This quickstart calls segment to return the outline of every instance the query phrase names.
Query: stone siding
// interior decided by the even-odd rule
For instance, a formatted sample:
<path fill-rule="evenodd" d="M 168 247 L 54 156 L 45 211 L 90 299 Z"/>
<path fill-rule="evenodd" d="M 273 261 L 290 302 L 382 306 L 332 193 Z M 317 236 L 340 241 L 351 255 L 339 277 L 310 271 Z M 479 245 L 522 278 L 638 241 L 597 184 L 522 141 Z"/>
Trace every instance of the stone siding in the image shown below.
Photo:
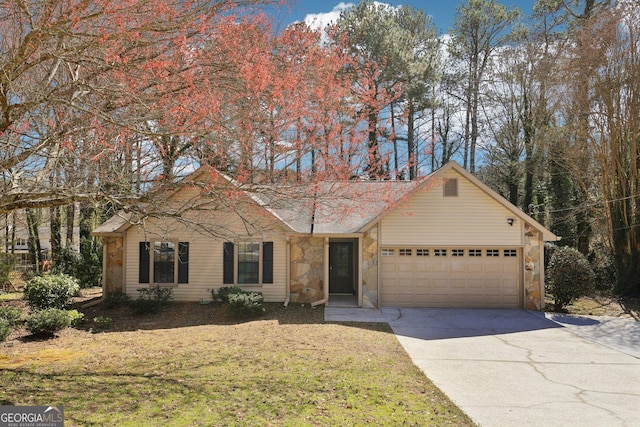
<path fill-rule="evenodd" d="M 378 306 L 378 246 L 378 227 L 377 225 L 363 234 L 362 241 L 362 306 L 370 308 Z"/>
<path fill-rule="evenodd" d="M 324 298 L 323 288 L 324 282 L 324 265 L 323 261 L 324 257 L 324 238 L 303 237 L 299 238 L 291 238 L 291 290 L 291 302 L 305 303 L 317 301 Z"/>
<path fill-rule="evenodd" d="M 524 247 L 524 283 L 526 299 L 525 304 L 525 308 L 529 310 L 541 310 L 544 308 L 543 301 L 543 265 L 544 261 L 543 256 L 543 242 L 541 234 L 528 224 L 525 224 Z"/>

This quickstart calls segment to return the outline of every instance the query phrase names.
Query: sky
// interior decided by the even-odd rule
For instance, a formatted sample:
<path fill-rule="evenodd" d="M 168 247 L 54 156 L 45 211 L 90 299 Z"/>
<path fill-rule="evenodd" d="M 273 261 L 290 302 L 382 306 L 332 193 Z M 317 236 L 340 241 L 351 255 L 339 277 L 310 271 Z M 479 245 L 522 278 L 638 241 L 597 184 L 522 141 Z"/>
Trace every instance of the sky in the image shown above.
<path fill-rule="evenodd" d="M 285 26 L 293 22 L 304 20 L 308 22 L 314 21 L 326 23 L 337 18 L 342 10 L 357 1 L 298 0 L 288 0 L 287 5 L 279 7 L 274 17 L 281 25 Z M 413 8 L 422 10 L 426 14 L 431 16 L 439 34 L 447 33 L 454 19 L 456 7 L 464 1 L 460 0 L 389 0 L 382 2 L 395 6 L 407 5 Z M 530 14 L 535 0 L 498 0 L 498 2 L 510 8 L 516 6 L 520 8 L 526 16 Z"/>

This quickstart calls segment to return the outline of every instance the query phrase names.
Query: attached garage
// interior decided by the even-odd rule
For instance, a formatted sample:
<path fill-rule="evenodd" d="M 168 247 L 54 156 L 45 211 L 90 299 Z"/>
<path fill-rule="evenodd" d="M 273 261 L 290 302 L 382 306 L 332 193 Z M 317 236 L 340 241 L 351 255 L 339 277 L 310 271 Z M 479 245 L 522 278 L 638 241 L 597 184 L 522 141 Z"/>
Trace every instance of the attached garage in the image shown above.
<path fill-rule="evenodd" d="M 437 307 L 521 307 L 522 292 L 521 251 L 517 248 L 505 248 L 487 247 L 483 248 L 441 247 L 382 247 L 380 255 L 381 305 L 390 306 Z"/>
<path fill-rule="evenodd" d="M 544 290 L 543 241 L 558 238 L 459 166 L 452 163 L 435 173 L 421 187 L 414 190 L 409 198 L 390 209 L 378 222 L 379 245 L 378 256 L 378 305 L 383 306 L 527 308 L 539 309 L 543 306 Z"/>

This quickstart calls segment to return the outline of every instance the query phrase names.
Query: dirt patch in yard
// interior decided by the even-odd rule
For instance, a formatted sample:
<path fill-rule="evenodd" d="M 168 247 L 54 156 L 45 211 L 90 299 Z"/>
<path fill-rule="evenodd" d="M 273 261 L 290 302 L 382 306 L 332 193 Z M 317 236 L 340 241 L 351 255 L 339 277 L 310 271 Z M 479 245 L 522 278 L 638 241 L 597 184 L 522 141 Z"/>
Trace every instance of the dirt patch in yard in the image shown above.
<path fill-rule="evenodd" d="M 597 294 L 592 296 L 579 298 L 560 311 L 564 313 L 580 315 L 605 316 L 624 318 L 631 318 L 640 321 L 640 298 L 635 297 L 620 297 L 608 294 Z M 546 311 L 555 312 L 552 296 L 547 295 L 545 303 L 546 305 Z"/>

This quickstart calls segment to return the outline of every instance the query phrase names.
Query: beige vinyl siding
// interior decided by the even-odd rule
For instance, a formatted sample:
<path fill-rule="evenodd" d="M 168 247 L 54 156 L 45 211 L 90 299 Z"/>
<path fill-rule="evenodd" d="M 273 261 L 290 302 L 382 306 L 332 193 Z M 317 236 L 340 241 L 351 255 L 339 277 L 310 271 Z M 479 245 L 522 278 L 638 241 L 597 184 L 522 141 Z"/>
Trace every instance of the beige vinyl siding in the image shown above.
<path fill-rule="evenodd" d="M 415 246 L 427 246 L 442 245 L 446 246 L 463 245 L 468 247 L 473 245 L 482 246 L 489 244 L 499 246 L 522 246 L 522 223 L 515 215 L 475 185 L 453 170 L 449 170 L 444 179 L 458 178 L 458 196 L 443 196 L 443 179 L 435 179 L 427 185 L 425 189 L 418 190 L 409 201 L 389 213 L 381 222 L 381 245 L 388 246 L 410 245 Z M 507 221 L 508 217 L 515 220 L 511 227 Z"/>
<path fill-rule="evenodd" d="M 197 232 L 172 220 L 168 220 L 155 225 L 151 222 L 147 223 L 145 230 L 141 227 L 132 227 L 127 230 L 125 248 L 126 265 L 125 284 L 125 292 L 132 297 L 138 297 L 137 289 L 150 285 L 138 283 L 139 265 L 139 242 L 148 241 L 176 241 L 189 242 L 189 283 L 173 286 L 173 300 L 178 301 L 197 301 L 210 299 L 210 289 L 228 286 L 223 284 L 223 246 L 224 238 L 216 239 L 210 235 Z M 274 243 L 273 284 L 255 285 L 244 285 L 244 289 L 262 292 L 266 302 L 280 302 L 285 300 L 286 288 L 286 242 L 282 233 L 266 232 L 246 238 L 251 240 L 262 241 L 270 241 Z M 234 229 L 238 232 L 242 230 L 240 222 L 229 220 L 234 214 L 225 214 L 226 221 L 224 225 L 227 230 Z M 222 215 L 217 215 L 218 225 L 223 222 Z M 210 214 L 209 220 L 213 220 L 214 215 Z"/>

